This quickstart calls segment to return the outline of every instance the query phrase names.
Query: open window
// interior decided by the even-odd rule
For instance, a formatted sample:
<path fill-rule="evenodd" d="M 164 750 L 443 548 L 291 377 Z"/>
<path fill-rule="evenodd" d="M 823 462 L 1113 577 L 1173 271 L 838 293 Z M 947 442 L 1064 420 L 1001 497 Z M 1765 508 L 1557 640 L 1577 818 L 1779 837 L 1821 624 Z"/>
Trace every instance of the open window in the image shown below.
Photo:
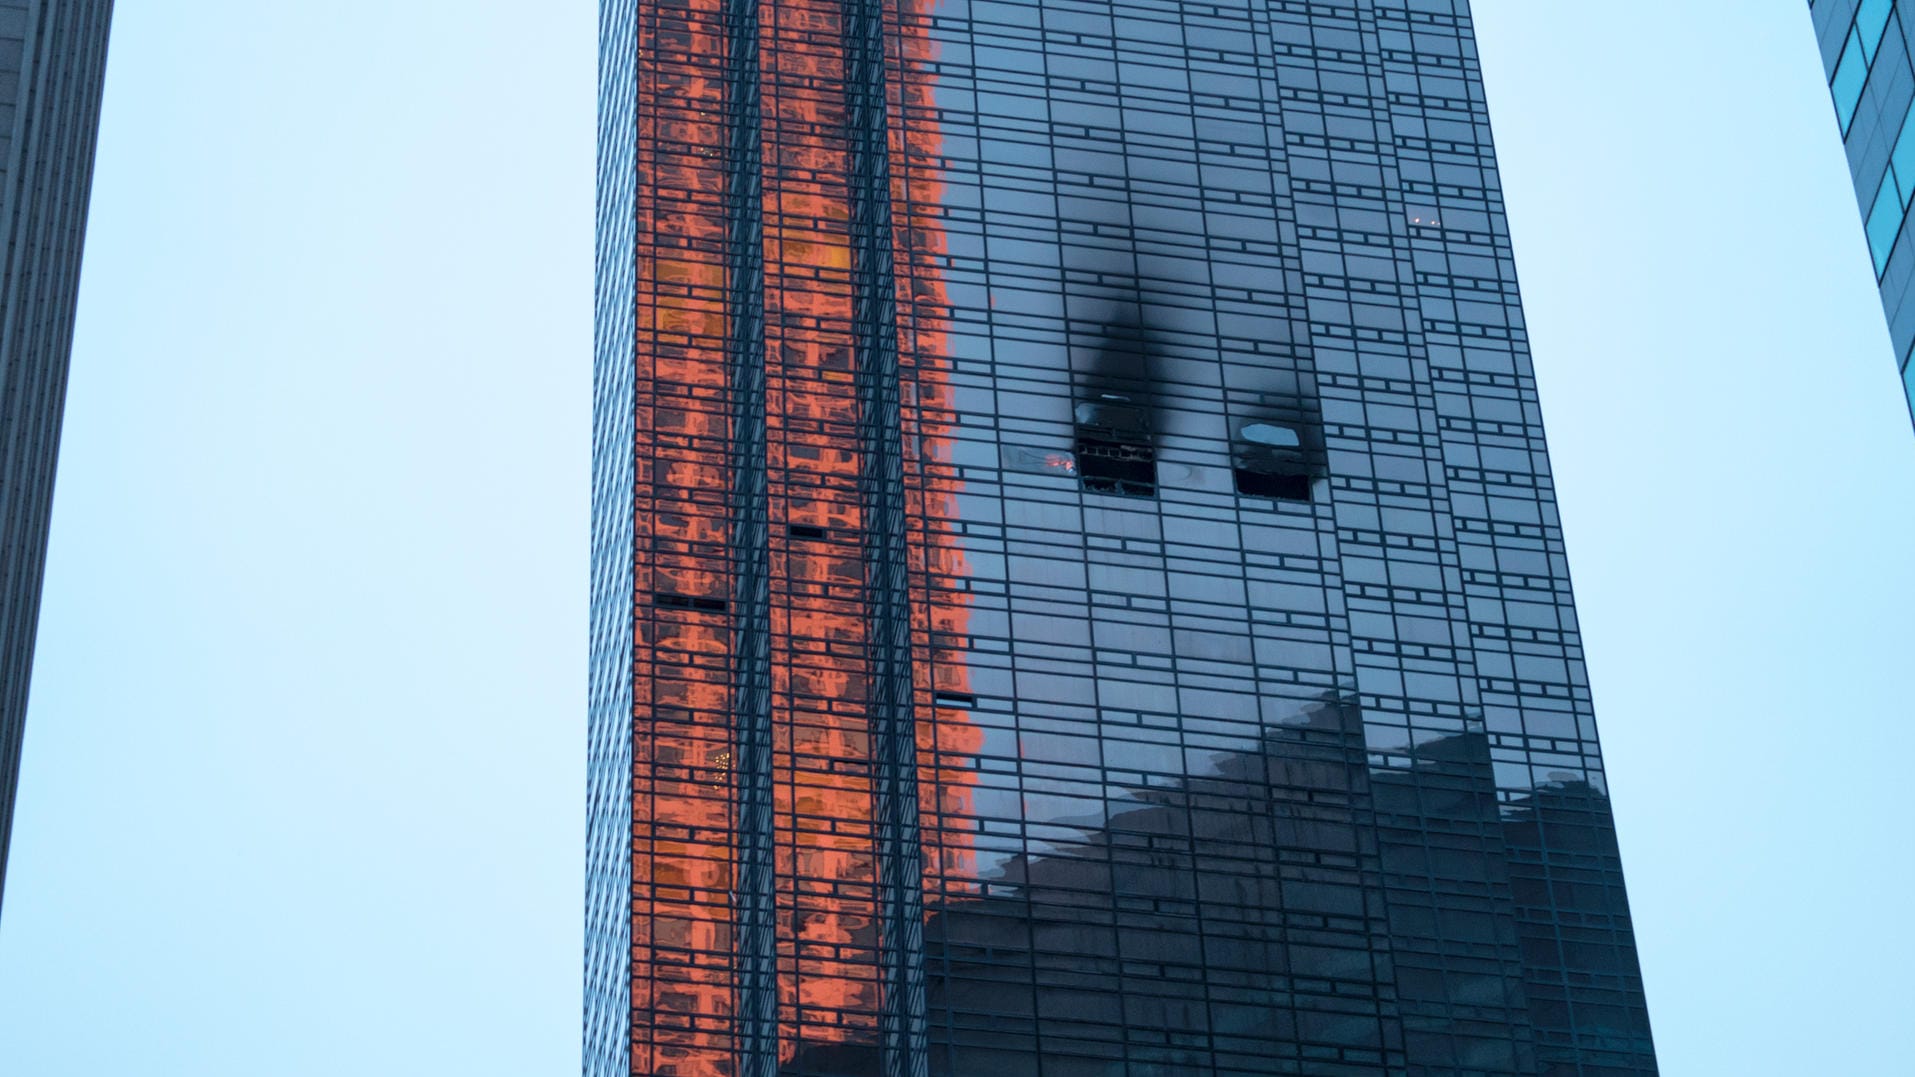
<path fill-rule="evenodd" d="M 1154 498 L 1156 491 L 1156 458 L 1146 408 L 1137 405 L 1127 394 L 1101 393 L 1094 399 L 1076 404 L 1074 457 L 1081 484 L 1085 490 L 1135 497 Z"/>
<path fill-rule="evenodd" d="M 728 611 L 728 603 L 725 599 L 706 596 L 659 592 L 654 594 L 654 605 L 660 608 L 686 610 L 709 613 L 724 613 Z"/>
<path fill-rule="evenodd" d="M 1312 478 L 1317 469 L 1307 432 L 1300 423 L 1270 419 L 1243 422 L 1231 450 L 1236 490 L 1240 495 L 1309 502 Z"/>

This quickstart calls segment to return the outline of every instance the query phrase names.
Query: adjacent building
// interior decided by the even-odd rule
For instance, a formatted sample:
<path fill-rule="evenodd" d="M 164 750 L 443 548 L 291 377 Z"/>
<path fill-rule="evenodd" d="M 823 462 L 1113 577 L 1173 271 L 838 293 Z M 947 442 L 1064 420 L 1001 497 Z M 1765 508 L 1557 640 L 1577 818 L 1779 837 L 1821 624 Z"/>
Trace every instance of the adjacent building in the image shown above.
<path fill-rule="evenodd" d="M 1466 0 L 602 0 L 585 1072 L 690 1077 L 1111 1077 L 1280 1074 L 1653 1075 L 1656 1067 Z"/>
<path fill-rule="evenodd" d="M 1905 395 L 1915 409 L 1915 368 L 1910 365 L 1915 349 L 1915 249 L 1903 238 L 1909 207 L 1915 196 L 1915 75 L 1911 60 L 1915 29 L 1909 25 L 1906 4 L 1893 0 L 1811 0 L 1811 13 L 1864 224 L 1864 229 Z"/>
<path fill-rule="evenodd" d="M 112 5 L 111 0 L 0 0 L 0 317 L 0 895 L 4 894 L 5 870 L 36 631 L 47 538 Z"/>

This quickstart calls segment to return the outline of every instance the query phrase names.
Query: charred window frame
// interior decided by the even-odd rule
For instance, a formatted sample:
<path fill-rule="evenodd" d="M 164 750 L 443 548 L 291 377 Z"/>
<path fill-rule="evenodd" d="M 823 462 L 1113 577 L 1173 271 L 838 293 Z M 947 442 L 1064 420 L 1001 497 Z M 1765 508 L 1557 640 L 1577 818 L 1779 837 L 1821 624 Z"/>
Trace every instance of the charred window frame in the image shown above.
<path fill-rule="evenodd" d="M 1240 496 L 1306 502 L 1312 500 L 1311 491 L 1314 481 L 1326 473 L 1319 422 L 1300 408 L 1268 416 L 1239 419 L 1232 423 L 1231 461 L 1235 488 Z"/>
<path fill-rule="evenodd" d="M 1074 405 L 1075 437 L 1073 449 L 1079 480 L 1086 491 L 1152 499 L 1157 491 L 1156 456 L 1148 409 L 1134 401 L 1129 394 L 1103 393 Z"/>

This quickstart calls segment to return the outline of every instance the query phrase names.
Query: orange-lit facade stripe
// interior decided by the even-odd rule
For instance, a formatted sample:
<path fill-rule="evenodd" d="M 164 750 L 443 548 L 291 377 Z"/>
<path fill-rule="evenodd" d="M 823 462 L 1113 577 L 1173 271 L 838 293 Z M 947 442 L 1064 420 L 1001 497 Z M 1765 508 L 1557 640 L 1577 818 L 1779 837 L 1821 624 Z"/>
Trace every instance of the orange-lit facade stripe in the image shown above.
<path fill-rule="evenodd" d="M 734 410 L 727 364 L 727 88 L 728 39 L 721 0 L 648 0 L 640 5 L 638 63 L 635 605 L 631 1019 L 633 1072 L 709 1077 L 733 1074 L 738 1057 L 737 777 L 732 619 L 740 614 L 730 569 L 734 476 Z M 805 1044 L 873 1041 L 881 1002 L 876 924 L 880 899 L 874 826 L 866 577 L 854 298 L 842 7 L 830 1 L 786 0 L 759 5 L 763 295 L 769 512 L 773 841 L 779 1060 L 788 1061 Z M 903 389 L 919 801 L 927 894 L 969 874 L 967 798 L 977 737 L 961 708 L 938 708 L 934 692 L 965 692 L 963 561 L 952 532 L 958 486 L 949 462 L 945 295 L 938 274 L 938 140 L 925 65 L 930 49 L 922 6 L 910 0 L 889 20 L 891 157 L 898 333 Z"/>
<path fill-rule="evenodd" d="M 633 1073 L 719 1074 L 731 1052 L 734 925 L 731 895 L 734 885 L 728 625 L 723 616 L 656 603 L 661 594 L 722 601 L 729 590 L 728 549 L 724 161 L 722 64 L 727 44 L 718 0 L 658 0 L 641 6 L 638 92 L 635 365 L 635 454 L 632 846 L 631 979 Z"/>

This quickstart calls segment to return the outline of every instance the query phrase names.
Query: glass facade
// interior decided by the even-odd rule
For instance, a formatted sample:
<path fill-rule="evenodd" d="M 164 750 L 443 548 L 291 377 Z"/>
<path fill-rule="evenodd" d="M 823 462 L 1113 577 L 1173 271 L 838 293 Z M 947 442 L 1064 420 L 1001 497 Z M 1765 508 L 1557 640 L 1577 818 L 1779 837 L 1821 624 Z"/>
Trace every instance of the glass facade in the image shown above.
<path fill-rule="evenodd" d="M 55 471 L 62 421 L 112 6 L 111 0 L 0 0 L 0 261 L 0 430 L 4 430 L 5 451 L 0 453 L 0 896 L 4 893 L 8 847 L 36 637 Z"/>
<path fill-rule="evenodd" d="M 1915 64 L 1910 60 L 1915 31 L 1902 0 L 1811 0 L 1810 8 L 1864 224 L 1865 233 L 1902 378 L 1901 383 L 1915 416 L 1915 373 L 1910 370 L 1911 355 L 1915 353 L 1915 254 L 1902 239 L 1915 189 Z"/>
<path fill-rule="evenodd" d="M 1655 1064 L 1465 0 L 603 0 L 586 1047 L 586 1073 L 735 1077 L 1131 1077 L 1207 1074 L 1651 1074 Z"/>

